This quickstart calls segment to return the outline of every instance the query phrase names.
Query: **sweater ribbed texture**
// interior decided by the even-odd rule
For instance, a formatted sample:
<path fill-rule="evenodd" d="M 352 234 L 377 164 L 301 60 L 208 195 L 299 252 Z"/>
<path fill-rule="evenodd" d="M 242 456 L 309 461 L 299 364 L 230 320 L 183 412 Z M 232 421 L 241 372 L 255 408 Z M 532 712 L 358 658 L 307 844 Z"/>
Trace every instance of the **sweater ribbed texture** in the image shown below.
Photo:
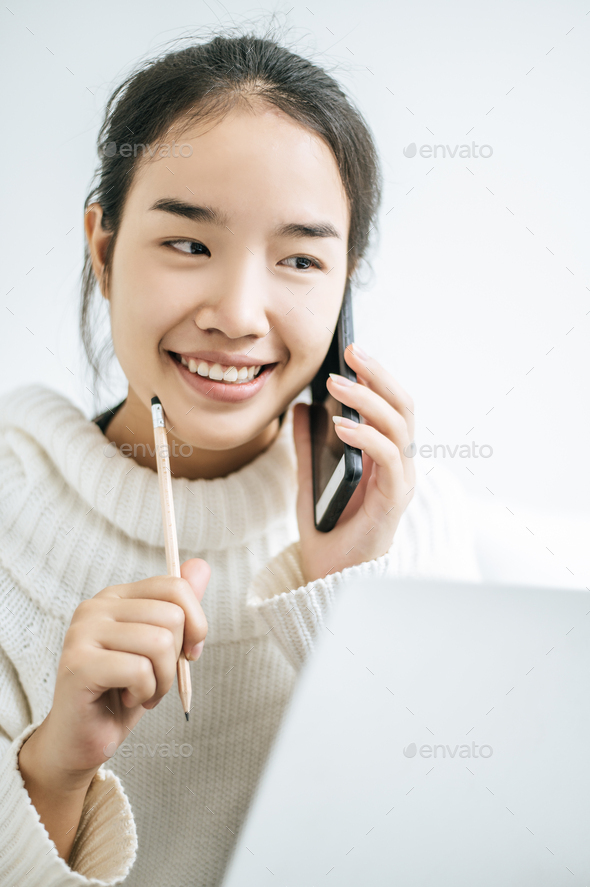
<path fill-rule="evenodd" d="M 210 627 L 201 659 L 190 665 L 193 691 L 190 723 L 185 722 L 176 684 L 153 711 L 147 711 L 123 745 L 98 771 L 88 791 L 70 860 L 62 861 L 28 796 L 18 766 L 18 750 L 50 710 L 64 637 L 77 605 L 107 586 L 167 574 L 157 474 L 121 454 L 80 410 L 63 396 L 39 384 L 14 390 L 0 399 L 0 845 L 0 884 L 10 887 L 54 887 L 120 885 L 127 887 L 213 887 L 219 885 L 296 680 L 343 582 L 349 577 L 408 576 L 480 581 L 474 550 L 468 505 L 458 480 L 438 465 L 426 475 L 418 458 L 416 491 L 386 555 L 303 585 L 296 510 L 297 479 L 291 405 L 274 442 L 249 464 L 223 478 L 172 481 L 181 562 L 190 557 L 204 557 L 213 571 L 202 603 Z"/>

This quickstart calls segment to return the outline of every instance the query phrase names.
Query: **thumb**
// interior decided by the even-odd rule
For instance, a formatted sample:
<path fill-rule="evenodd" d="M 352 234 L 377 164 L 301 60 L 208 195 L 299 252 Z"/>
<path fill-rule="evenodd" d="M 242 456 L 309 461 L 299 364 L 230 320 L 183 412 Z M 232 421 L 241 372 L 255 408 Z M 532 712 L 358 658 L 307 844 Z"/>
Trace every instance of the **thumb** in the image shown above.
<path fill-rule="evenodd" d="M 199 602 L 201 601 L 210 578 L 211 574 L 211 569 L 208 563 L 202 558 L 190 558 L 183 563 L 180 568 L 181 577 L 187 580 L 191 586 Z"/>

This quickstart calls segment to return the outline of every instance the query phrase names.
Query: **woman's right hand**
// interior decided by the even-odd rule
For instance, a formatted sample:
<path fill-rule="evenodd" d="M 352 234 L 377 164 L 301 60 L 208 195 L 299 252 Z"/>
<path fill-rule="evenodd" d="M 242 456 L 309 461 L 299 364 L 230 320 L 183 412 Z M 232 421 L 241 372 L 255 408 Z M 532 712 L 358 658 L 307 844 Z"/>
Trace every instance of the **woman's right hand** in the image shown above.
<path fill-rule="evenodd" d="M 200 603 L 212 571 L 204 559 L 192 558 L 181 566 L 181 577 L 157 576 L 131 583 L 107 587 L 77 606 L 65 637 L 58 669 L 52 707 L 47 717 L 21 748 L 21 756 L 27 747 L 27 768 L 34 766 L 39 780 L 42 773 L 52 785 L 63 785 L 73 789 L 88 787 L 100 765 L 110 758 L 148 709 L 153 708 L 170 689 L 173 684 L 181 648 L 189 660 L 199 657 L 207 632 L 207 622 Z"/>

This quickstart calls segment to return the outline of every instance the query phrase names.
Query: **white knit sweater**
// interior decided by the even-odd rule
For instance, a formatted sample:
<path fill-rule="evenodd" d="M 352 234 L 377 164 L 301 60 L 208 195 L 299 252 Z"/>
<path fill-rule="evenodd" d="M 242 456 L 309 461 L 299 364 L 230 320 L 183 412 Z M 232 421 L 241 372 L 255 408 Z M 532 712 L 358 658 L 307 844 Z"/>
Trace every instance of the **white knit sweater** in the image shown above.
<path fill-rule="evenodd" d="M 175 684 L 156 709 L 146 712 L 129 739 L 98 771 L 88 791 L 69 864 L 59 857 L 26 791 L 16 760 L 20 746 L 50 711 L 63 640 L 76 605 L 108 586 L 166 573 L 157 474 L 110 447 L 100 429 L 63 396 L 37 384 L 18 389 L 0 399 L 0 835 L 0 884 L 6 887 L 35 887 L 124 885 L 128 887 L 211 887 L 218 886 L 299 671 L 324 623 L 325 614 L 346 577 L 411 576 L 481 580 L 471 540 L 468 506 L 458 481 L 438 465 L 426 475 L 418 458 L 416 493 L 401 521 L 388 554 L 303 586 L 295 508 L 297 479 L 291 404 L 276 439 L 264 453 L 225 478 L 189 480 L 172 480 L 181 561 L 194 556 L 205 558 L 213 571 L 202 603 L 210 626 L 202 658 L 191 665 L 193 704 L 190 721 L 186 723 Z"/>

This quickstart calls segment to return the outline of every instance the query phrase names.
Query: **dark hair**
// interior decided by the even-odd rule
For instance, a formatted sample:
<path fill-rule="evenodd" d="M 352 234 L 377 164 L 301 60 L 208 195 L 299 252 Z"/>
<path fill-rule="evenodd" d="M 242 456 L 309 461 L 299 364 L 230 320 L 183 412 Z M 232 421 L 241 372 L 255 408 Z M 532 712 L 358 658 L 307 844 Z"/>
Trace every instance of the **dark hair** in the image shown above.
<path fill-rule="evenodd" d="M 100 163 L 84 205 L 85 212 L 91 203 L 99 203 L 103 208 L 102 228 L 113 233 L 106 252 L 103 283 L 107 287 L 114 250 L 126 200 L 136 171 L 143 160 L 142 156 L 124 156 L 112 148 L 113 144 L 132 141 L 141 146 L 154 144 L 174 128 L 180 136 L 197 122 L 221 117 L 239 103 L 257 99 L 276 107 L 322 138 L 331 149 L 336 160 L 349 203 L 348 276 L 356 274 L 359 262 L 365 256 L 381 199 L 382 178 L 373 138 L 362 116 L 334 78 L 323 69 L 271 39 L 268 29 L 262 38 L 252 33 L 220 34 L 217 27 L 214 37 L 204 44 L 192 41 L 189 46 L 142 63 L 110 95 L 97 142 Z M 95 386 L 101 377 L 103 361 L 112 347 L 111 338 L 99 348 L 95 340 L 93 302 L 96 282 L 88 246 L 85 242 L 80 321 L 82 343 L 92 370 Z"/>

